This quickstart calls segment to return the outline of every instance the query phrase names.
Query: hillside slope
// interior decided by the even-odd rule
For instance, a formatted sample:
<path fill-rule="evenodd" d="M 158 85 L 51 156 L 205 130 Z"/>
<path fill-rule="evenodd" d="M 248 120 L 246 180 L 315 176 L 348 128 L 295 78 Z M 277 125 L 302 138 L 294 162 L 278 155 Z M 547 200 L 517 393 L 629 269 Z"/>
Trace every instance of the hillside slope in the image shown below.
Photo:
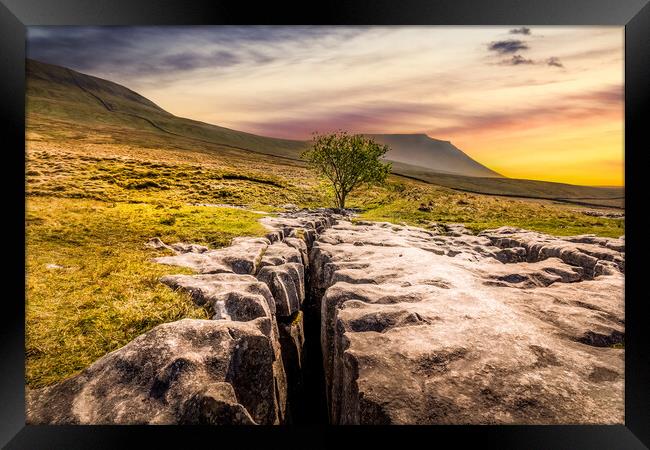
<path fill-rule="evenodd" d="M 501 177 L 470 177 L 451 174 L 439 173 L 423 168 L 402 163 L 393 163 L 393 171 L 407 177 L 426 182 L 466 192 L 512 197 L 539 199 L 546 199 L 577 204 L 620 208 L 624 208 L 624 187 L 601 187 L 583 186 L 534 180 L 517 179 Z"/>
<path fill-rule="evenodd" d="M 305 142 L 265 137 L 238 131 L 172 115 L 147 99 L 125 87 L 107 80 L 79 73 L 69 69 L 28 59 L 26 64 L 27 90 L 29 106 L 33 112 L 84 122 L 97 121 L 122 127 L 139 128 L 154 128 L 155 131 L 230 147 L 278 156 L 296 158 L 306 146 Z"/>

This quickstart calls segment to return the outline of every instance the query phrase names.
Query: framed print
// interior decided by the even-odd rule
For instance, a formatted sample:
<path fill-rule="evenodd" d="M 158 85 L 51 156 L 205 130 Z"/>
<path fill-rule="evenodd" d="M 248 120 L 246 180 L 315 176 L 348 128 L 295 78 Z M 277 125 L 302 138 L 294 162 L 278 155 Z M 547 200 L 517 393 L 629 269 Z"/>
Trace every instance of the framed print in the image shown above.
<path fill-rule="evenodd" d="M 286 4 L 255 6 L 231 2 L 2 1 L 2 91 L 7 163 L 8 230 L 23 239 L 13 238 L 3 337 L 2 444 L 9 448 L 116 448 L 144 440 L 191 447 L 230 440 L 242 445 L 336 446 L 359 439 L 377 445 L 414 440 L 511 448 L 646 448 L 649 444 L 648 348 L 644 324 L 642 184 L 646 164 L 650 6 L 644 1 L 510 2 L 429 1 L 327 3 L 313 9 Z"/>

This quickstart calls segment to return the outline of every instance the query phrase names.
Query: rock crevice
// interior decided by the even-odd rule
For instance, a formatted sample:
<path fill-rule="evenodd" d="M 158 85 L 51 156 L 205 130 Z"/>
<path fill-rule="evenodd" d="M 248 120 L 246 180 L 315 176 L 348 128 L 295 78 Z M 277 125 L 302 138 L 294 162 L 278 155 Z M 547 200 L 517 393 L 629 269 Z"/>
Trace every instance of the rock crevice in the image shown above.
<path fill-rule="evenodd" d="M 158 326 L 119 349 L 103 357 L 80 374 L 53 386 L 28 392 L 28 422 L 34 424 L 137 424 L 141 423 L 280 424 L 295 420 L 303 392 L 302 370 L 305 336 L 302 310 L 305 297 L 305 268 L 309 266 L 309 249 L 318 236 L 340 216 L 329 210 L 295 212 L 261 219 L 271 231 L 263 238 L 235 237 L 229 247 L 213 250 L 195 244 L 179 243 L 168 245 L 156 237 L 145 244 L 151 248 L 171 250 L 175 255 L 154 258 L 155 263 L 191 268 L 196 275 L 167 275 L 160 280 L 171 288 L 188 292 L 196 304 L 206 308 L 213 320 L 183 320 Z"/>

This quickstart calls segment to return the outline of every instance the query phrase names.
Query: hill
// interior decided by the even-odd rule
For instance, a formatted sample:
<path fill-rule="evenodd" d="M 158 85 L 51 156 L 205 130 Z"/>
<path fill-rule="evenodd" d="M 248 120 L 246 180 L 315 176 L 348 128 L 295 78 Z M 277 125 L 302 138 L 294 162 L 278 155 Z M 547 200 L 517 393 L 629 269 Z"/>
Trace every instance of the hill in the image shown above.
<path fill-rule="evenodd" d="M 111 130 L 112 139 L 123 143 L 149 145 L 159 139 L 166 138 L 218 146 L 220 151 L 251 152 L 291 160 L 301 165 L 299 155 L 309 144 L 304 141 L 272 138 L 239 131 L 173 115 L 146 98 L 125 87 L 113 82 L 74 71 L 70 69 L 27 59 L 26 65 L 28 110 L 34 122 L 33 130 L 48 135 L 59 132 L 57 123 L 73 124 L 80 130 L 102 126 Z M 559 183 L 506 178 L 475 161 L 449 142 L 434 139 L 424 134 L 375 134 L 370 136 L 392 147 L 387 159 L 394 162 L 393 173 L 450 188 L 476 193 L 546 199 L 584 204 L 623 208 L 624 189 L 579 186 Z M 128 133 L 129 128 L 146 134 Z"/>
<path fill-rule="evenodd" d="M 305 147 L 305 142 L 264 137 L 175 116 L 169 113 L 142 96 L 125 87 L 113 82 L 81 73 L 65 68 L 28 59 L 26 65 L 28 100 L 33 111 L 81 122 L 99 122 L 103 124 L 131 128 L 152 128 L 158 132 L 239 149 L 279 156 L 287 156 L 295 159 Z"/>
<path fill-rule="evenodd" d="M 533 180 L 517 179 L 501 177 L 470 177 L 451 174 L 439 173 L 424 168 L 403 163 L 393 163 L 393 171 L 407 177 L 450 188 L 461 191 L 501 196 L 537 199 L 547 199 L 562 202 L 586 205 L 624 208 L 624 187 L 600 187 L 584 186 Z"/>
<path fill-rule="evenodd" d="M 388 160 L 428 169 L 436 172 L 475 177 L 501 177 L 501 175 L 484 166 L 473 159 L 449 142 L 431 138 L 425 134 L 375 134 L 369 136 L 381 143 L 388 145 L 391 149 L 386 156 Z"/>

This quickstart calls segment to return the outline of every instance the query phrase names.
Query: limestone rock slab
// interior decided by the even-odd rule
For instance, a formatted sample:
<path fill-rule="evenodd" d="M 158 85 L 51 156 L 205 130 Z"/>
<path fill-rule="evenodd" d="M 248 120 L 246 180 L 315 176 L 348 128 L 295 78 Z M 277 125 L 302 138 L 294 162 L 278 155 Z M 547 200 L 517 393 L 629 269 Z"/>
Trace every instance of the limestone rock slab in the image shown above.
<path fill-rule="evenodd" d="M 157 326 L 120 349 L 108 354 L 79 374 L 53 386 L 28 392 L 27 407 L 27 423 L 33 424 L 279 424 L 279 409 L 275 390 L 274 353 L 268 334 L 268 319 L 261 318 L 250 322 L 199 320 L 186 319 Z"/>
<path fill-rule="evenodd" d="M 321 300 L 321 340 L 331 422 L 343 424 L 483 424 L 622 423 L 624 415 L 624 350 L 620 347 L 624 337 L 624 254 L 616 249 L 616 240 L 561 238 L 518 229 L 488 230 L 476 236 L 458 225 L 437 231 L 384 223 L 340 221 L 321 235 L 310 252 L 312 285 L 324 294 Z M 503 249 L 514 250 L 504 256 Z"/>

